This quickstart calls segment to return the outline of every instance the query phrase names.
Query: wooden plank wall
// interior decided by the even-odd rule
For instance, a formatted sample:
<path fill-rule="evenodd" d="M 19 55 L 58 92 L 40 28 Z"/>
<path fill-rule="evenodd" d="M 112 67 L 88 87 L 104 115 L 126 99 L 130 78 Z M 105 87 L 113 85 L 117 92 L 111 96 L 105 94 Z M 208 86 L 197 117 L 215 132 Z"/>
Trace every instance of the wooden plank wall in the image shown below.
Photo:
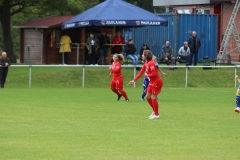
<path fill-rule="evenodd" d="M 23 59 L 23 63 L 28 64 L 28 47 L 25 46 L 28 45 L 34 45 L 34 47 L 29 48 L 29 56 L 30 64 L 41 64 L 41 48 L 42 50 L 41 41 L 41 33 L 38 31 L 34 29 L 24 29 L 24 41 L 23 45 L 24 49 Z M 42 31 L 44 30 L 39 30 Z"/>

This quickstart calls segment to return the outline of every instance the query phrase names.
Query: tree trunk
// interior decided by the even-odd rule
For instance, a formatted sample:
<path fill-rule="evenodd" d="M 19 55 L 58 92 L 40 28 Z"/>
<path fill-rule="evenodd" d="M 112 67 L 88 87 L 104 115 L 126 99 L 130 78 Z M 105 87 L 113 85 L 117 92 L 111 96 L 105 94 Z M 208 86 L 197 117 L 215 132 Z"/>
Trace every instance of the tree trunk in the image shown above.
<path fill-rule="evenodd" d="M 12 63 L 16 63 L 16 58 L 14 54 L 13 43 L 12 44 L 11 29 L 11 21 L 10 23 L 11 18 L 11 14 L 10 10 L 11 6 L 10 7 L 11 1 L 12 0 L 4 0 L 2 5 L 0 9 L 0 20 L 2 25 L 3 37 L 4 51 L 6 52 Z"/>

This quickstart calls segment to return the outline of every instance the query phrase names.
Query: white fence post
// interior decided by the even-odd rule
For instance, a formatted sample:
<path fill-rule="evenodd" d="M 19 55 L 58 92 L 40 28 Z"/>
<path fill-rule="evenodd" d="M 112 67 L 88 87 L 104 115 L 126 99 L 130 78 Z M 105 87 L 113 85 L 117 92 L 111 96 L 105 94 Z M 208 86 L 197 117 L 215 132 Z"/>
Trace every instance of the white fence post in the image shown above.
<path fill-rule="evenodd" d="M 188 67 L 186 65 L 186 75 L 185 86 L 187 89 L 188 85 Z"/>
<path fill-rule="evenodd" d="M 82 88 L 86 87 L 85 86 L 85 66 L 83 66 L 82 77 Z"/>
<path fill-rule="evenodd" d="M 33 66 L 29 65 L 29 88 L 31 88 L 31 79 L 32 71 L 32 67 Z"/>
<path fill-rule="evenodd" d="M 136 66 L 134 66 L 134 79 L 136 76 Z M 136 88 L 136 82 L 134 82 L 134 88 Z"/>

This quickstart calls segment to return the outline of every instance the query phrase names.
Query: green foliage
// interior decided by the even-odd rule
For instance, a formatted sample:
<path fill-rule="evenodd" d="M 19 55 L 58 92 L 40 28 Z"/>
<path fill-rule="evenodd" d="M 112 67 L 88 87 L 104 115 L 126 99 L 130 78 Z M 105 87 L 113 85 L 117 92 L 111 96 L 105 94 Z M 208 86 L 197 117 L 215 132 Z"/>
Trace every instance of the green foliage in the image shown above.
<path fill-rule="evenodd" d="M 82 4 L 82 0 L 60 0 L 56 1 L 48 0 L 13 0 L 11 1 L 13 6 L 10 11 L 17 14 L 13 14 L 11 18 L 11 25 L 14 26 L 21 24 L 41 18 L 42 18 L 53 15 L 75 15 L 83 11 L 84 9 Z M 15 55 L 19 55 L 20 51 L 20 29 L 11 28 L 14 51 Z M 0 50 L 4 48 L 3 43 L 3 39 L 2 28 L 0 25 Z M 0 4 L 2 4 L 3 0 L 0 0 Z M 18 11 L 20 12 L 15 12 Z"/>
<path fill-rule="evenodd" d="M 99 0 L 89 0 L 87 1 L 83 1 L 82 4 L 84 8 L 84 10 L 86 10 L 91 8 L 100 3 Z"/>
<path fill-rule="evenodd" d="M 83 12 L 82 0 L 59 0 L 57 1 L 47 0 L 43 5 L 38 8 L 42 13 L 43 14 L 49 13 L 47 14 L 51 15 L 74 15 L 80 13 L 82 10 Z"/>
<path fill-rule="evenodd" d="M 228 159 L 235 160 L 240 160 L 239 149 L 239 138 L 240 129 L 238 121 L 240 115 L 234 112 L 235 104 L 234 97 L 236 89 L 232 88 L 219 89 L 219 88 L 188 89 L 182 88 L 163 88 L 162 92 L 159 96 L 160 112 L 161 118 L 154 120 L 148 120 L 151 110 L 147 102 L 140 101 L 141 89 L 126 88 L 126 90 L 131 102 L 125 102 L 123 98 L 119 101 L 116 101 L 117 96 L 108 88 L 91 88 L 86 89 L 72 88 L 48 88 L 22 89 L 17 87 L 12 89 L 6 88 L 0 91 L 5 93 L 1 94 L 0 117 L 0 160 L 13 159 L 30 160 L 51 159 L 64 160 L 68 159 L 75 160 L 103 160 L 145 160 L 149 159 L 178 160 L 200 160 L 207 159 L 224 160 Z"/>
<path fill-rule="evenodd" d="M 161 13 L 165 11 L 165 7 L 154 7 L 153 4 L 153 0 L 124 0 L 127 2 L 135 5 L 140 7 L 141 8 L 142 8 L 151 12 L 154 12 Z"/>
<path fill-rule="evenodd" d="M 0 50 L 3 50 L 4 46 L 3 48 L 3 37 L 1 25 L 0 26 Z"/>

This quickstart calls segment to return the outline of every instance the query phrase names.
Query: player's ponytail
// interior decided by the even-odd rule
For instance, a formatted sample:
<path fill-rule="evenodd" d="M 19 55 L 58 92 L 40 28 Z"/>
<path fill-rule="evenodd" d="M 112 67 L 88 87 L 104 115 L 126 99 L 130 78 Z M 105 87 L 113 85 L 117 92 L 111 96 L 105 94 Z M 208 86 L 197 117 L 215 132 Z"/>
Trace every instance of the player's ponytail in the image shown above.
<path fill-rule="evenodd" d="M 124 62 L 124 58 L 123 54 L 117 54 L 118 58 L 120 63 L 123 64 Z"/>

